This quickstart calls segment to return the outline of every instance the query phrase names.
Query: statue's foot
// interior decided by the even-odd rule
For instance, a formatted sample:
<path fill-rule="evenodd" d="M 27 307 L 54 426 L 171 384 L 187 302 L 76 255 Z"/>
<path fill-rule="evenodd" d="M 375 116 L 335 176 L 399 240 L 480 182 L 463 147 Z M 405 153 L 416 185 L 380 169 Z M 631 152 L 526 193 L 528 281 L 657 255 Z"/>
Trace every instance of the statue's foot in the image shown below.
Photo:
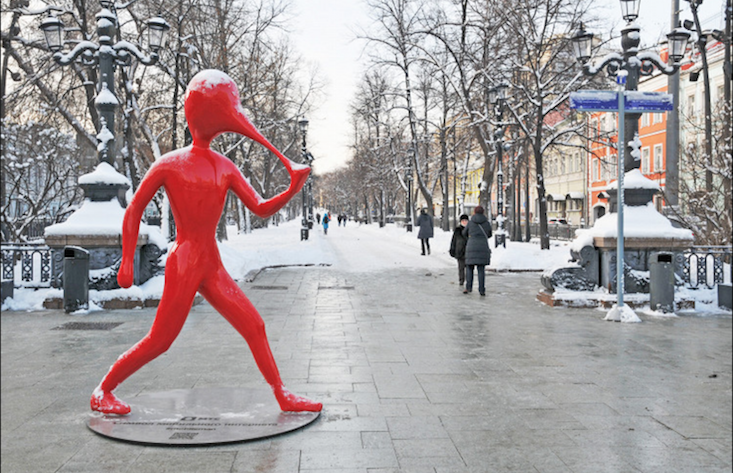
<path fill-rule="evenodd" d="M 112 392 L 103 392 L 100 388 L 96 388 L 90 400 L 91 409 L 106 414 L 110 414 L 125 415 L 130 413 L 131 409 L 129 405 L 116 397 Z"/>
<path fill-rule="evenodd" d="M 282 386 L 273 388 L 276 398 L 282 411 L 289 412 L 302 412 L 306 411 L 311 412 L 320 412 L 322 409 L 322 403 L 313 401 L 308 399 L 291 393 Z"/>

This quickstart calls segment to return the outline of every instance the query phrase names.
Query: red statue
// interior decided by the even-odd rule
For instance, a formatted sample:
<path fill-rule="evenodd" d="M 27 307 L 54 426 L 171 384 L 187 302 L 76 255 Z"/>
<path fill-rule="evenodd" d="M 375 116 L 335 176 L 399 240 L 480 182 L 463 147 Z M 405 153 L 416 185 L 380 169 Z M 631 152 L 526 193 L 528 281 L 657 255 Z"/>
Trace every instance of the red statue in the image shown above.
<path fill-rule="evenodd" d="M 208 70 L 199 73 L 189 83 L 185 98 L 185 113 L 193 140 L 192 145 L 166 154 L 151 166 L 126 210 L 122 228 L 123 251 L 117 282 L 123 287 L 131 287 L 133 280 L 133 262 L 141 217 L 145 208 L 159 188 L 163 186 L 168 196 L 177 227 L 177 238 L 167 259 L 164 290 L 152 327 L 147 335 L 118 359 L 93 393 L 90 401 L 92 410 L 108 414 L 129 414 L 131 407 L 111 393 L 117 386 L 147 363 L 163 353 L 171 346 L 184 324 L 197 291 L 219 312 L 223 315 L 246 340 L 260 370 L 272 388 L 282 411 L 321 411 L 322 404 L 294 395 L 284 388 L 266 336 L 264 322 L 254 307 L 222 265 L 215 236 L 216 228 L 229 190 L 233 191 L 249 209 L 262 218 L 270 216 L 279 210 L 303 187 L 311 168 L 292 162 L 267 141 L 249 121 L 241 107 L 238 90 L 231 78 L 221 71 Z M 230 160 L 210 149 L 211 140 L 223 132 L 234 132 L 251 138 L 269 149 L 283 162 L 291 177 L 289 189 L 266 201 L 252 187 Z"/>

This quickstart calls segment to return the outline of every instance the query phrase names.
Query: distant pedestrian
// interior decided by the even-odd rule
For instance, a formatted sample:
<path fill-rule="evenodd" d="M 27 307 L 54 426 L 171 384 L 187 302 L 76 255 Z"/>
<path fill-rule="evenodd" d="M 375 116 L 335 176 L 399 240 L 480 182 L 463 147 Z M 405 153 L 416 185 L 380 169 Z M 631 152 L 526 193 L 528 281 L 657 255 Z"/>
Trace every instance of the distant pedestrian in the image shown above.
<path fill-rule="evenodd" d="M 320 224 L 321 222 L 321 218 L 320 213 L 317 213 L 316 216 L 316 224 Z"/>
<path fill-rule="evenodd" d="M 469 221 L 467 226 L 463 231 L 463 235 L 468 238 L 466 246 L 466 287 L 464 290 L 464 294 L 472 292 L 474 266 L 477 270 L 478 276 L 478 288 L 481 296 L 485 296 L 485 266 L 490 263 L 491 252 L 488 241 L 492 233 L 491 226 L 484 214 L 484 210 L 482 206 L 477 206 L 474 210 L 474 214 Z"/>
<path fill-rule="evenodd" d="M 327 235 L 330 219 L 329 213 L 327 211 L 323 216 L 322 221 L 322 225 L 324 230 L 324 234 Z"/>
<path fill-rule="evenodd" d="M 466 269 L 465 256 L 467 237 L 463 235 L 463 231 L 466 227 L 468 225 L 469 219 L 468 215 L 464 214 L 460 216 L 460 224 L 454 229 L 449 252 L 451 256 L 457 260 L 458 265 L 459 285 L 463 287 L 465 283 Z"/>
<path fill-rule="evenodd" d="M 429 239 L 434 236 L 433 227 L 433 217 L 428 214 L 426 209 L 422 209 L 421 213 L 416 222 L 416 224 L 419 228 L 418 235 L 417 237 L 421 240 L 422 255 L 426 255 L 426 248 L 428 256 L 430 253 L 430 248 Z"/>

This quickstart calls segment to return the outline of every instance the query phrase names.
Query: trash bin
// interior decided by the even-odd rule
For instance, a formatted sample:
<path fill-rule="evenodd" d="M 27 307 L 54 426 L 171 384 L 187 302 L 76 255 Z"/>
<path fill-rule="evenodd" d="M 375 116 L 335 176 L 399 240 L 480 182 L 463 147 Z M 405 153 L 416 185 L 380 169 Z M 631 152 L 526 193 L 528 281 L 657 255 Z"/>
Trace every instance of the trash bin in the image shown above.
<path fill-rule="evenodd" d="M 0 292 L 0 302 L 4 302 L 6 298 L 13 298 L 14 294 L 14 279 L 2 279 L 1 283 Z"/>
<path fill-rule="evenodd" d="M 69 313 L 81 309 L 88 309 L 89 277 L 89 252 L 81 247 L 71 246 L 64 247 L 63 274 L 63 299 L 65 312 Z"/>
<path fill-rule="evenodd" d="M 650 306 L 652 310 L 660 310 L 666 313 L 674 311 L 675 273 L 674 275 L 673 253 L 669 252 L 655 252 L 651 254 L 650 271 Z"/>

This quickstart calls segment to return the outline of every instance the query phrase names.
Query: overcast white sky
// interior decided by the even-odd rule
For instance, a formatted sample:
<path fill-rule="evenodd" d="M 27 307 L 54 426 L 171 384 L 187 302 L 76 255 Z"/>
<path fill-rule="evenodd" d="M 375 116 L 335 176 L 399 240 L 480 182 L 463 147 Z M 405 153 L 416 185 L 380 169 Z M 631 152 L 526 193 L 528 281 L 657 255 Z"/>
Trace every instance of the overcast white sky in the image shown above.
<path fill-rule="evenodd" d="M 368 9 L 364 0 L 293 0 L 295 16 L 293 23 L 292 39 L 306 62 L 318 66 L 321 78 L 325 81 L 324 100 L 309 118 L 310 122 L 307 140 L 309 150 L 315 156 L 314 171 L 320 174 L 336 169 L 344 165 L 350 157 L 349 144 L 352 138 L 348 109 L 358 82 L 365 69 L 367 58 L 363 51 L 364 43 L 356 39 L 356 33 L 369 25 Z M 637 21 L 641 26 L 642 44 L 653 44 L 670 30 L 672 0 L 641 0 L 640 16 Z M 705 0 L 700 9 L 703 27 L 723 28 L 723 0 Z M 598 7 L 594 12 L 597 16 L 609 18 L 617 32 L 623 25 L 618 0 L 594 0 Z M 681 18 L 691 18 L 689 4 L 684 0 L 680 0 Z"/>

